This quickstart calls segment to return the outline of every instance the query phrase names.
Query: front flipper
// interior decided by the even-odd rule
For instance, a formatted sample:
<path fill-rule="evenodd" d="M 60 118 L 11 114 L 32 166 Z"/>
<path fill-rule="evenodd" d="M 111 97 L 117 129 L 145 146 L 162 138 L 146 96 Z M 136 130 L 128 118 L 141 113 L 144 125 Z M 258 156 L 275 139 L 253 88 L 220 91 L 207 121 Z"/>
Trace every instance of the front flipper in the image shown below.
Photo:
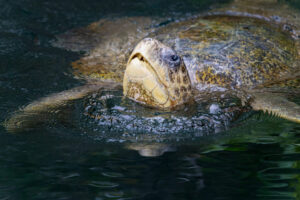
<path fill-rule="evenodd" d="M 55 41 L 51 42 L 53 46 L 76 52 L 83 52 L 86 54 L 78 60 L 72 63 L 74 77 L 93 80 L 105 79 L 108 80 L 122 81 L 127 60 L 135 45 L 141 40 L 157 29 L 160 25 L 169 20 L 168 18 L 152 17 L 123 17 L 119 18 L 115 17 L 105 18 L 93 23 L 88 26 L 71 30 L 57 36 Z"/>
<path fill-rule="evenodd" d="M 92 93 L 102 89 L 114 89 L 121 85 L 113 82 L 99 82 L 101 83 L 89 84 L 81 86 L 68 90 L 45 97 L 31 103 L 22 109 L 16 112 L 8 119 L 4 122 L 4 126 L 8 132 L 19 132 L 25 130 L 31 129 L 35 127 L 39 124 L 43 124 L 48 120 L 50 115 L 56 114 L 59 108 L 67 105 L 71 101 L 82 98 Z"/>
<path fill-rule="evenodd" d="M 251 105 L 254 110 L 261 110 L 269 113 L 295 122 L 300 123 L 300 107 L 299 105 L 295 103 L 290 101 L 282 95 L 274 94 L 273 93 L 261 92 L 262 93 L 257 92 L 252 94 L 253 99 L 252 97 Z"/>

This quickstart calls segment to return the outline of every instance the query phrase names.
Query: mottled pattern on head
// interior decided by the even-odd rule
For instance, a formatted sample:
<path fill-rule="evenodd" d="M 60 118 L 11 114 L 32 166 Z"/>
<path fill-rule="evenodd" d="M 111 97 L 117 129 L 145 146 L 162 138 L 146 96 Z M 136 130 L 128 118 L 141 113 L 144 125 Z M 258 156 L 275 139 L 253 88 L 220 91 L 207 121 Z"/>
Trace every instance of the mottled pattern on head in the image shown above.
<path fill-rule="evenodd" d="M 191 98 L 191 85 L 187 70 L 182 60 L 175 51 L 156 40 L 149 38 L 145 38 L 134 49 L 129 59 L 125 73 L 123 85 L 124 91 L 124 95 L 135 100 L 146 104 L 150 106 L 165 108 L 171 108 L 184 103 Z"/>

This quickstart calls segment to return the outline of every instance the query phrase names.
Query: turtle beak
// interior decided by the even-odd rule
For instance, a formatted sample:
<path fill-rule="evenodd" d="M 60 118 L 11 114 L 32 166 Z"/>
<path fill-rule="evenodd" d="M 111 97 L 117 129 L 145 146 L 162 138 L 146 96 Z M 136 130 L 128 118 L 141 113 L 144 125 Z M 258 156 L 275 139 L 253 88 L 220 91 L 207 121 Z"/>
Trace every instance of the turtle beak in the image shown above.
<path fill-rule="evenodd" d="M 128 61 L 124 77 L 123 87 L 124 95 L 134 100 L 153 107 L 166 108 L 171 108 L 184 103 L 191 97 L 191 88 L 189 76 L 185 66 L 181 58 L 177 55 L 175 51 L 156 40 L 150 38 L 146 38 L 139 42 L 133 51 Z"/>

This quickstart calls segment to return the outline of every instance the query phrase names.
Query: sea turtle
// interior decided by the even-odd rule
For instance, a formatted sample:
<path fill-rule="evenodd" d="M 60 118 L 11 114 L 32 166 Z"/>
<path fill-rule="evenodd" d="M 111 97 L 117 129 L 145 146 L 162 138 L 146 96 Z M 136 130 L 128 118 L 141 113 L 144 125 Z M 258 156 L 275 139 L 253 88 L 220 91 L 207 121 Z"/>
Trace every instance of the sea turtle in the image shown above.
<path fill-rule="evenodd" d="M 207 98 L 217 93 L 228 92 L 234 94 L 256 110 L 263 110 L 296 122 L 300 122 L 300 107 L 295 103 L 289 101 L 278 89 L 272 90 L 274 85 L 289 85 L 290 87 L 299 87 L 300 45 L 300 12 L 274 0 L 236 0 L 226 6 L 214 9 L 191 18 L 177 21 L 167 20 L 167 22 L 158 18 L 138 17 L 103 19 L 84 28 L 73 30 L 58 36 L 53 45 L 75 51 L 85 51 L 86 55 L 72 64 L 75 76 L 87 80 L 86 85 L 49 96 L 30 104 L 7 120 L 5 124 L 7 129 L 11 131 L 19 130 L 31 123 L 38 121 L 36 116 L 48 110 L 65 104 L 69 101 L 83 97 L 100 89 L 109 89 L 122 86 L 124 95 L 134 100 L 155 108 L 172 109 L 188 102 L 192 102 Z"/>

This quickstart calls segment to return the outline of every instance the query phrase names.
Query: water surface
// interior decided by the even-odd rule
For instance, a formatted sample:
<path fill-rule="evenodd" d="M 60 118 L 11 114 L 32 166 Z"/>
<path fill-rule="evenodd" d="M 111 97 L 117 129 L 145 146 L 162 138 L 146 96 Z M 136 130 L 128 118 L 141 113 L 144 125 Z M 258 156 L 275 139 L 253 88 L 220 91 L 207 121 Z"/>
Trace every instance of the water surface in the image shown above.
<path fill-rule="evenodd" d="M 258 112 L 249 112 L 243 115 L 227 129 L 203 133 L 199 130 L 178 131 L 175 135 L 152 134 L 137 130 L 133 133 L 123 130 L 99 127 L 93 123 L 84 123 L 84 103 L 90 99 L 78 100 L 68 108 L 74 117 L 70 120 L 53 122 L 46 126 L 17 134 L 10 134 L 0 127 L 0 199 L 176 199 L 299 199 L 300 149 L 300 125 Z M 51 43 L 57 35 L 73 28 L 87 25 L 104 17 L 117 16 L 162 15 L 179 16 L 190 16 L 207 9 L 212 2 L 191 0 L 184 3 L 180 1 L 129 1 L 113 0 L 107 1 L 85 0 L 47 1 L 29 0 L 1 1 L 0 3 L 0 120 L 3 121 L 9 114 L 32 101 L 48 94 L 62 91 L 85 83 L 73 78 L 70 63 L 83 55 L 52 47 Z M 127 105 L 120 97 L 109 106 L 118 110 Z M 151 150 L 162 156 L 154 157 L 140 156 L 152 154 Z M 297 6 L 297 2 L 291 1 L 292 5 Z"/>

